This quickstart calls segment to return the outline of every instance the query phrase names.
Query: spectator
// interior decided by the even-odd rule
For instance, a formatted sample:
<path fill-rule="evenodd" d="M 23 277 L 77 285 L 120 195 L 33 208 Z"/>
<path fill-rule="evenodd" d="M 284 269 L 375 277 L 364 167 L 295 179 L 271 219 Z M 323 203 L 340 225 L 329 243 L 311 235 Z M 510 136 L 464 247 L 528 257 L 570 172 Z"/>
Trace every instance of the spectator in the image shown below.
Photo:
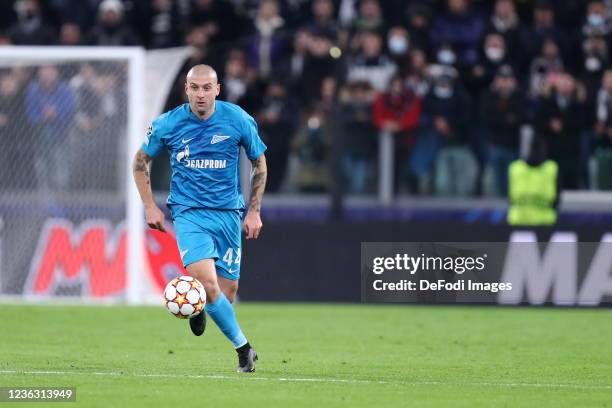
<path fill-rule="evenodd" d="M 248 88 L 250 84 L 248 72 L 246 64 L 246 57 L 242 51 L 237 49 L 231 51 L 225 65 L 221 80 L 222 85 L 220 99 L 237 104 L 242 104 L 247 94 Z"/>
<path fill-rule="evenodd" d="M 406 29 L 401 26 L 395 26 L 390 28 L 387 35 L 387 47 L 389 55 L 402 74 L 405 74 L 409 67 L 410 62 L 409 59 L 409 52 L 410 42 L 408 32 Z"/>
<path fill-rule="evenodd" d="M 491 32 L 485 36 L 480 63 L 474 66 L 471 71 L 470 76 L 465 79 L 474 99 L 477 100 L 484 90 L 488 88 L 496 73 L 502 65 L 510 65 L 513 60 L 509 58 L 507 46 L 503 35 L 495 32 Z"/>
<path fill-rule="evenodd" d="M 554 76 L 564 71 L 564 65 L 561 58 L 558 45 L 551 39 L 547 39 L 543 42 L 542 47 L 541 54 L 532 61 L 530 69 L 529 89 L 531 98 L 537 98 L 543 93 L 550 76 Z"/>
<path fill-rule="evenodd" d="M 336 121 L 334 120 L 337 116 L 336 104 L 337 100 L 337 81 L 331 77 L 325 77 L 321 83 L 320 96 L 306 112 L 293 143 L 293 149 L 299 157 L 300 167 L 298 185 L 301 192 L 321 192 L 328 191 L 331 185 L 331 178 L 330 157 L 333 138 L 336 134 Z"/>
<path fill-rule="evenodd" d="M 451 43 L 445 43 L 440 45 L 440 47 L 436 49 L 436 63 L 444 65 L 451 67 L 457 67 L 457 55 L 453 49 Z"/>
<path fill-rule="evenodd" d="M 428 64 L 426 52 L 421 49 L 412 49 L 409 55 L 409 59 L 410 63 L 408 72 L 406 76 L 406 86 L 419 97 L 423 97 L 429 91 L 429 83 L 427 77 L 427 72 Z"/>
<path fill-rule="evenodd" d="M 597 96 L 597 106 L 596 115 L 597 119 L 596 126 L 597 142 L 598 146 L 606 148 L 612 148 L 612 69 L 607 69 L 603 77 L 602 84 Z"/>
<path fill-rule="evenodd" d="M 368 190 L 368 176 L 372 174 L 374 158 L 377 147 L 377 131 L 374 126 L 372 106 L 376 92 L 368 82 L 361 81 L 348 83 L 341 93 L 339 122 L 343 138 L 343 147 L 344 157 L 342 158 L 345 176 L 350 194 L 365 194 Z"/>
<path fill-rule="evenodd" d="M 393 135 L 395 148 L 394 171 L 394 178 L 395 190 L 398 191 L 407 181 L 410 188 L 414 190 L 414 184 L 407 173 L 408 161 L 414 142 L 414 132 L 418 125 L 421 113 L 421 99 L 404 86 L 404 78 L 396 74 L 390 82 L 389 90 L 376 98 L 373 108 L 374 116 L 374 123 L 379 130 Z"/>
<path fill-rule="evenodd" d="M 305 69 L 306 60 L 308 57 L 311 40 L 311 35 L 307 30 L 303 29 L 296 32 L 293 39 L 293 48 L 290 56 L 288 60 L 289 66 L 288 65 L 289 80 L 296 83 L 306 74 Z"/>
<path fill-rule="evenodd" d="M 311 82 L 317 75 L 312 75 L 314 71 L 306 69 L 307 60 L 310 56 L 310 46 L 312 37 L 307 30 L 301 29 L 296 32 L 293 38 L 293 46 L 287 61 L 287 67 L 285 68 L 287 72 L 287 79 L 292 93 L 296 95 L 296 100 L 302 105 L 311 98 L 307 95 L 308 91 L 313 89 Z M 329 54 L 321 56 L 323 63 Z M 307 75 L 310 75 L 310 79 L 307 81 Z M 326 71 L 325 66 L 322 71 Z M 325 74 L 319 76 L 322 78 Z M 318 83 L 318 80 L 314 80 Z"/>
<path fill-rule="evenodd" d="M 4 73 L 0 78 L 0 143 L 2 147 L 0 151 L 0 172 L 3 176 L 0 180 L 0 190 L 26 187 L 33 178 L 30 172 L 30 167 L 21 165 L 21 163 L 27 163 L 31 158 L 31 151 L 25 146 L 35 146 L 35 140 L 31 140 L 31 133 L 27 127 L 23 111 L 22 96 L 20 89 L 21 83 L 10 73 Z M 19 134 L 19 143 L 15 143 L 15 136 Z"/>
<path fill-rule="evenodd" d="M 381 35 L 373 31 L 365 31 L 359 34 L 361 45 L 360 51 L 354 56 L 353 60 L 348 69 L 347 80 L 351 82 L 362 81 L 368 81 L 376 91 L 382 91 L 386 90 L 390 79 L 397 69 L 396 65 L 392 61 L 383 51 Z"/>
<path fill-rule="evenodd" d="M 601 88 L 598 93 L 597 100 L 597 111 L 596 109 L 597 122 L 595 126 L 596 142 L 595 156 L 597 165 L 597 188 L 601 190 L 612 190 L 612 69 L 607 69 L 604 74 Z"/>
<path fill-rule="evenodd" d="M 528 65 L 541 51 L 546 40 L 550 40 L 562 49 L 565 47 L 565 37 L 562 32 L 555 24 L 555 12 L 548 0 L 540 0 L 536 2 L 533 10 L 532 23 L 531 27 L 524 29 L 521 38 L 520 48 L 525 54 L 525 63 L 521 64 L 521 67 Z M 566 53 L 560 51 L 560 55 Z"/>
<path fill-rule="evenodd" d="M 431 28 L 431 10 L 426 5 L 418 3 L 413 3 L 409 5 L 407 12 L 408 14 L 408 20 L 406 26 L 409 32 L 410 46 L 413 48 L 419 48 L 424 50 L 428 54 L 432 51 L 431 48 L 430 32 Z"/>
<path fill-rule="evenodd" d="M 608 36 L 612 30 L 612 26 L 607 14 L 606 13 L 606 6 L 603 0 L 592 0 L 588 2 L 585 20 L 582 30 L 582 36 L 586 37 L 597 36 Z"/>
<path fill-rule="evenodd" d="M 582 86 L 569 74 L 564 73 L 550 78 L 544 91 L 543 100 L 536 117 L 536 128 L 539 134 L 546 138 L 550 148 L 551 158 L 559 164 L 560 177 L 565 189 L 577 189 L 580 185 L 580 156 L 582 132 L 585 126 L 585 114 L 584 110 L 585 92 Z"/>
<path fill-rule="evenodd" d="M 97 22 L 89 34 L 88 44 L 92 45 L 109 46 L 132 46 L 139 45 L 139 41 L 132 30 L 124 20 L 124 7 L 122 2 L 118 0 L 104 0 L 99 4 Z"/>
<path fill-rule="evenodd" d="M 289 67 L 291 86 L 293 92 L 296 96 L 296 101 L 305 106 L 311 105 L 316 99 L 320 97 L 320 91 L 324 78 L 331 76 L 337 76 L 340 69 L 339 60 L 331 55 L 332 41 L 326 37 L 322 36 L 316 36 L 304 30 L 299 30 L 294 39 L 294 49 L 292 54 L 289 59 Z"/>
<path fill-rule="evenodd" d="M 507 54 L 509 54 L 512 61 L 514 61 L 518 58 L 522 58 L 522 54 L 520 51 L 520 21 L 516 10 L 516 6 L 514 0 L 495 0 L 494 10 L 485 29 L 485 33 L 496 33 L 503 36 L 503 40 L 506 46 Z"/>
<path fill-rule="evenodd" d="M 141 22 L 139 33 L 147 47 L 152 49 L 161 48 L 175 47 L 180 45 L 183 38 L 182 26 L 180 20 L 179 8 L 177 0 L 153 0 L 150 4 L 144 2 L 142 10 L 138 10 L 141 15 L 137 20 Z"/>
<path fill-rule="evenodd" d="M 364 31 L 375 31 L 382 35 L 386 32 L 386 24 L 381 6 L 379 0 L 361 0 L 358 7 L 358 12 L 356 17 L 353 22 L 353 33 Z"/>
<path fill-rule="evenodd" d="M 321 88 L 319 100 L 315 103 L 322 111 L 328 115 L 331 115 L 336 108 L 338 92 L 338 81 L 333 77 L 329 76 L 324 78 L 321 84 Z"/>
<path fill-rule="evenodd" d="M 82 36 L 80 27 L 74 23 L 67 22 L 61 26 L 60 31 L 59 44 L 66 46 L 75 46 L 82 45 Z"/>
<path fill-rule="evenodd" d="M 266 94 L 264 98 L 262 108 L 257 115 L 257 120 L 262 138 L 268 147 L 266 154 L 266 158 L 270 172 L 268 177 L 266 189 L 271 192 L 278 192 L 286 174 L 291 138 L 295 131 L 297 123 L 296 108 L 287 94 L 285 86 L 279 82 L 271 82 L 266 89 Z"/>
<path fill-rule="evenodd" d="M 417 141 L 417 147 L 420 143 L 419 149 L 414 150 L 412 168 L 419 170 L 417 174 L 424 172 L 428 169 L 430 160 L 435 158 L 435 169 L 434 190 L 437 195 L 450 195 L 467 196 L 474 192 L 477 169 L 476 163 L 469 146 L 469 128 L 471 104 L 468 96 L 456 82 L 456 77 L 449 73 L 453 71 L 445 71 L 434 80 L 434 85 L 423 101 L 423 133 L 419 137 L 422 141 Z M 422 153 L 425 157 L 417 157 Z"/>
<path fill-rule="evenodd" d="M 254 25 L 249 43 L 249 65 L 257 70 L 260 78 L 265 79 L 273 77 L 276 68 L 282 66 L 285 58 L 287 37 L 282 30 L 285 24 L 284 20 L 280 15 L 279 5 L 277 0 L 262 0 L 255 18 Z"/>
<path fill-rule="evenodd" d="M 313 35 L 327 38 L 333 42 L 338 42 L 340 31 L 337 23 L 334 18 L 334 5 L 332 0 L 314 0 L 312 3 L 312 11 L 313 19 L 307 26 L 308 31 Z"/>
<path fill-rule="evenodd" d="M 73 168 L 71 185 L 78 190 L 90 189 L 95 190 L 111 190 L 116 188 L 119 176 L 116 160 L 112 160 L 116 153 L 116 145 L 120 140 L 123 121 L 119 111 L 117 89 L 118 80 L 115 76 L 98 72 L 94 66 L 89 64 L 82 64 L 77 75 L 72 78 L 69 84 L 76 98 L 74 124 L 71 128 L 71 134 L 72 138 L 69 142 L 71 147 L 68 151 Z M 88 177 L 94 173 L 97 177 Z"/>
<path fill-rule="evenodd" d="M 323 192 L 327 191 L 330 185 L 329 158 L 331 137 L 325 113 L 320 107 L 315 107 L 307 111 L 300 127 L 297 131 L 296 137 L 292 146 L 299 159 L 300 167 L 297 183 L 300 192 Z"/>
<path fill-rule="evenodd" d="M 461 66 L 472 66 L 478 62 L 478 49 L 484 26 L 482 19 L 470 10 L 469 0 L 447 0 L 448 13 L 436 18 L 431 34 L 432 44 L 436 50 L 446 49 L 448 46 L 455 55 L 456 62 Z"/>
<path fill-rule="evenodd" d="M 507 195 L 508 177 L 508 166 L 519 157 L 519 132 L 525 116 L 525 106 L 524 99 L 517 86 L 517 82 L 511 67 L 505 64 L 498 71 L 490 88 L 481 100 L 481 120 L 488 145 L 488 163 L 493 172 L 495 179 L 496 195 L 503 196 Z"/>
<path fill-rule="evenodd" d="M 55 66 L 49 65 L 38 68 L 37 79 L 27 86 L 25 96 L 25 108 L 27 120 L 38 140 L 34 145 L 40 150 L 35 153 L 35 166 L 39 185 L 43 191 L 49 191 L 56 190 L 65 191 L 68 187 L 70 167 L 65 165 L 65 157 L 67 149 L 67 138 L 74 113 L 75 106 L 73 93 L 68 86 L 59 76 L 59 69 Z"/>
<path fill-rule="evenodd" d="M 592 128 L 595 121 L 595 117 L 597 96 L 602 83 L 603 74 L 606 68 L 609 64 L 609 58 L 608 45 L 604 37 L 600 36 L 592 36 L 587 39 L 582 47 L 584 55 L 582 59 L 584 62 L 580 71 L 580 82 L 584 85 L 586 92 L 586 110 L 588 127 Z"/>
<path fill-rule="evenodd" d="M 13 44 L 18 45 L 52 45 L 56 43 L 56 34 L 51 26 L 49 26 L 44 20 L 39 0 L 18 0 L 15 4 L 15 8 L 18 20 L 9 30 L 9 36 Z"/>
<path fill-rule="evenodd" d="M 76 128 L 80 131 L 87 132 L 101 125 L 102 117 L 101 101 L 96 90 L 96 83 L 98 79 L 98 75 L 93 65 L 89 64 L 84 64 L 79 67 L 79 72 L 70 80 L 69 85 L 75 96 L 76 104 L 74 123 Z M 87 140 L 92 139 L 86 136 L 81 138 Z"/>

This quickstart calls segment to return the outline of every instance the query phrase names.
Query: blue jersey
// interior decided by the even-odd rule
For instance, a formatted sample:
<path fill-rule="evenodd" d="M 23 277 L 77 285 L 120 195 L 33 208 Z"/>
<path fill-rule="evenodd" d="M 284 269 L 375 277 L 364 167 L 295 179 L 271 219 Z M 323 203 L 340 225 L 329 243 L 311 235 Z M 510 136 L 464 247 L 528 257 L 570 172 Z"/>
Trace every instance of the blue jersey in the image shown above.
<path fill-rule="evenodd" d="M 253 118 L 237 105 L 222 101 L 216 101 L 214 114 L 206 120 L 199 119 L 192 111 L 188 102 L 158 117 L 152 124 L 147 133 L 147 137 L 142 146 L 143 152 L 155 158 L 165 147 L 169 153 L 172 171 L 170 191 L 167 201 L 169 207 L 179 207 L 219 209 L 227 210 L 234 209 L 243 210 L 245 206 L 240 187 L 239 168 L 240 146 L 244 147 L 249 160 L 256 160 L 267 148 L 259 137 L 257 126 Z"/>

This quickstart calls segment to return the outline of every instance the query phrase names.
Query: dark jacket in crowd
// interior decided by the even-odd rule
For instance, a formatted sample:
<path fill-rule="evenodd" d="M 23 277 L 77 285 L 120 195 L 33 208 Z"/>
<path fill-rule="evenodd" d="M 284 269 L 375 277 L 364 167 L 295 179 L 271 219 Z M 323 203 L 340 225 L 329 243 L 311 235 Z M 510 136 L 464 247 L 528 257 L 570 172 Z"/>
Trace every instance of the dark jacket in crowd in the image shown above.
<path fill-rule="evenodd" d="M 469 134 L 469 128 L 471 113 L 471 101 L 468 95 L 460 88 L 455 88 L 451 96 L 445 98 L 436 95 L 435 91 L 430 91 L 425 98 L 423 102 L 422 120 L 421 122 L 424 127 L 433 127 L 435 118 L 442 117 L 447 120 L 451 131 L 451 135 L 443 140 L 445 145 L 461 145 L 468 142 Z"/>
<path fill-rule="evenodd" d="M 584 91 L 579 88 L 566 102 L 554 91 L 542 100 L 535 119 L 535 126 L 538 133 L 545 138 L 548 144 L 551 158 L 559 163 L 560 175 L 563 182 L 564 188 L 575 189 L 579 187 L 579 155 L 581 144 L 581 134 L 585 126 L 585 114 Z M 559 119 L 562 125 L 561 131 L 557 132 L 552 128 L 551 123 L 555 119 Z"/>
<path fill-rule="evenodd" d="M 349 101 L 341 105 L 339 120 L 344 137 L 344 141 L 343 151 L 352 156 L 357 157 L 369 157 L 373 156 L 377 148 L 377 131 L 372 119 L 372 103 L 360 102 Z"/>
<path fill-rule="evenodd" d="M 480 110 L 481 122 L 486 133 L 488 142 L 503 147 L 518 149 L 519 145 L 519 135 L 520 127 L 523 122 L 525 114 L 525 98 L 520 92 L 515 90 L 512 94 L 505 96 L 494 90 L 488 90 L 482 98 Z"/>

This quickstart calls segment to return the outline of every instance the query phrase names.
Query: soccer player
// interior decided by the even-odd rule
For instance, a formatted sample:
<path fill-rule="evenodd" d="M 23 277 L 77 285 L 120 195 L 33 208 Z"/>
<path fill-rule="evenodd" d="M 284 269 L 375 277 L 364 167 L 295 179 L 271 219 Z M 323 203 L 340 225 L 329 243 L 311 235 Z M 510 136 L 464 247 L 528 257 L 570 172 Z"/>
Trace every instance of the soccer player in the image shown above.
<path fill-rule="evenodd" d="M 245 207 L 239 180 L 239 156 L 241 145 L 252 163 L 251 195 L 243 226 L 247 239 L 257 239 L 262 227 L 260 208 L 266 181 L 267 168 L 264 153 L 266 147 L 259 137 L 257 126 L 253 118 L 237 105 L 215 99 L 221 90 L 215 70 L 208 65 L 196 65 L 187 73 L 185 89 L 189 102 L 159 116 L 150 126 L 144 142 L 133 160 L 133 175 L 145 208 L 146 221 L 149 227 L 165 232 L 164 215 L 154 201 L 150 184 L 149 164 L 165 148 L 169 152 L 172 172 L 170 192 L 167 203 L 174 224 L 179 252 L 187 272 L 202 283 L 208 296 L 205 310 L 237 350 L 239 363 L 238 372 L 254 372 L 257 355 L 240 328 L 232 304 L 236 296 L 240 274 L 241 248 L 241 222 Z M 192 332 L 199 337 L 204 331 L 206 322 L 204 312 L 189 320 Z"/>

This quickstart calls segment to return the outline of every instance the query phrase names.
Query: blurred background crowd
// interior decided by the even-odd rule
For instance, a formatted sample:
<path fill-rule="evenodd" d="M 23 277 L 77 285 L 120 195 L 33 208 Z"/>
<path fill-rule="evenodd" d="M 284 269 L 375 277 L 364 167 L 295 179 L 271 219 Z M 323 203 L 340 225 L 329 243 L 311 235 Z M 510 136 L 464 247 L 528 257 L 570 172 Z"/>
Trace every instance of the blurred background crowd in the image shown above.
<path fill-rule="evenodd" d="M 330 189 L 334 166 L 344 174 L 348 194 L 375 194 L 377 186 L 379 140 L 384 135 L 392 135 L 394 188 L 396 194 L 452 196 L 507 195 L 508 165 L 523 153 L 528 139 L 534 135 L 547 141 L 549 156 L 559 164 L 562 189 L 612 189 L 612 67 L 609 60 L 612 35 L 612 1 L 602 0 L 260 0 L 8 0 L 0 2 L 0 45 L 46 45 L 143 46 L 150 49 L 191 45 L 192 50 L 167 100 L 167 110 L 184 102 L 183 84 L 186 71 L 194 64 L 205 63 L 217 68 L 222 86 L 221 99 L 239 104 L 255 117 L 268 148 L 269 192 L 324 192 Z M 68 72 L 47 66 L 30 73 L 17 69 L 0 72 L 0 136 L 6 140 L 21 120 L 29 121 L 44 139 L 45 134 L 61 134 L 56 126 L 69 126 L 76 132 L 95 132 L 99 123 L 111 121 L 119 126 L 121 76 L 85 64 Z M 61 174 L 62 154 L 58 155 L 56 173 L 43 168 L 40 176 L 49 186 L 66 184 L 70 174 Z M 22 119 L 12 114 L 17 98 L 25 102 Z M 157 171 L 156 187 L 167 187 L 167 176 Z M 93 154 L 109 148 L 98 145 Z"/>

